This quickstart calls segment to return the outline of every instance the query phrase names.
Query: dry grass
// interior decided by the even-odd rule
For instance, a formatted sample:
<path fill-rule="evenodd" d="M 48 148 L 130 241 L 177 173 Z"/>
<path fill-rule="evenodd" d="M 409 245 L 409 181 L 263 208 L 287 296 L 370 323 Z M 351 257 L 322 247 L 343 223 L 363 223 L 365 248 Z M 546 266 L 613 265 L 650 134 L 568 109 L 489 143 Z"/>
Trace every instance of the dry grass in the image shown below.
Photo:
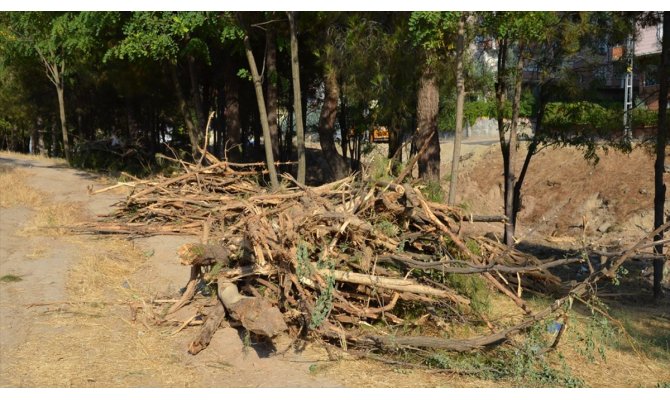
<path fill-rule="evenodd" d="M 543 358 L 550 367 L 559 372 L 566 366 L 571 377 L 582 381 L 585 387 L 655 387 L 670 382 L 670 320 L 659 310 L 615 304 L 612 308 L 616 318 L 621 319 L 628 332 L 635 340 L 636 352 L 623 335 L 615 330 L 615 336 L 606 340 L 599 331 L 589 331 L 587 314 L 583 309 L 575 309 L 557 352 L 548 353 Z M 550 381 L 540 382 L 518 379 L 489 380 L 473 375 L 461 375 L 434 369 L 416 369 L 369 360 L 344 360 L 328 363 L 313 368 L 317 376 L 343 379 L 347 386 L 358 387 L 508 387 L 558 384 Z M 518 308 L 504 297 L 494 296 L 489 314 L 491 320 L 501 324 L 508 324 L 521 318 Z M 546 306 L 548 300 L 528 299 L 529 304 L 536 310 Z M 449 327 L 450 336 L 458 336 L 465 328 Z M 593 348 L 587 350 L 586 336 L 594 340 Z M 549 344 L 553 339 L 553 335 L 544 332 L 542 336 Z M 601 347 L 606 358 L 600 356 Z M 497 357 L 495 352 L 488 357 Z"/>
<path fill-rule="evenodd" d="M 8 167 L 4 166 L 0 166 L 0 193 L 0 208 L 8 208 L 17 206 L 30 207 L 39 207 L 43 202 L 44 194 L 30 187 L 26 183 L 31 174 L 23 170 Z"/>
<path fill-rule="evenodd" d="M 81 258 L 70 270 L 67 287 L 70 304 L 51 306 L 38 319 L 38 325 L 27 341 L 19 346 L 11 358 L 13 362 L 11 376 L 5 378 L 6 385 L 26 387 L 186 387 L 197 385 L 198 379 L 194 369 L 184 358 L 184 353 L 175 348 L 168 329 L 153 326 L 144 322 L 141 313 L 137 321 L 131 321 L 130 302 L 139 303 L 148 295 L 135 289 L 134 275 L 144 267 L 145 256 L 128 241 L 107 238 L 99 240 L 80 240 Z"/>
<path fill-rule="evenodd" d="M 23 387 L 187 387 L 198 384 L 193 370 L 171 344 L 168 336 L 138 323 L 131 323 L 121 307 L 108 306 L 98 308 L 81 306 L 63 307 L 42 317 L 39 323 L 43 328 L 38 327 L 43 334 L 33 335 L 19 347 L 13 356 L 12 374 L 6 381 L 8 385 Z"/>
<path fill-rule="evenodd" d="M 433 369 L 420 369 L 388 364 L 372 360 L 342 360 L 330 364 L 326 364 L 318 369 L 315 375 L 336 379 L 341 379 L 347 387 L 371 387 L 394 388 L 423 387 L 429 388 L 448 387 L 456 388 L 479 387 L 488 388 L 509 386 L 499 381 L 486 380 Z"/>
<path fill-rule="evenodd" d="M 27 236 L 31 236 L 35 235 L 42 236 L 58 237 L 67 233 L 70 227 L 80 222 L 85 221 L 88 217 L 84 205 L 78 202 L 58 202 L 37 207 L 33 217 L 25 226 L 21 233 Z"/>
<path fill-rule="evenodd" d="M 48 250 L 47 248 L 41 245 L 40 245 L 33 247 L 31 252 L 24 255 L 25 258 L 31 260 L 35 260 L 43 258 L 47 254 Z"/>
<path fill-rule="evenodd" d="M 107 238 L 97 240 L 83 242 L 83 246 L 86 250 L 81 256 L 78 262 L 70 268 L 67 289 L 71 297 L 83 301 L 109 301 L 110 297 L 124 301 L 132 301 L 142 294 L 135 293 L 130 279 L 143 265 L 146 259 L 139 249 L 135 248 L 128 240 Z"/>
<path fill-rule="evenodd" d="M 603 339 L 601 335 L 591 335 L 595 343 L 593 358 L 589 360 L 588 353 L 584 351 L 585 345 L 584 333 L 588 333 L 586 316 L 573 318 L 559 349 L 563 355 L 574 376 L 581 378 L 588 387 L 653 387 L 662 382 L 670 382 L 670 353 L 663 355 L 641 335 L 637 334 L 633 327 L 639 327 L 648 326 L 651 321 L 656 321 L 655 329 L 646 332 L 650 338 L 657 338 L 667 337 L 670 329 L 670 321 L 655 320 L 653 313 L 648 310 L 637 310 L 628 308 L 624 306 L 617 306 L 619 315 L 623 316 L 627 332 L 633 336 L 636 349 L 632 348 L 622 333 L 616 331 L 614 339 Z M 600 347 L 604 352 L 604 360 L 599 353 Z"/>
<path fill-rule="evenodd" d="M 61 165 L 66 166 L 68 165 L 66 160 L 62 158 L 52 158 L 42 154 L 36 155 L 29 154 L 17 152 L 7 151 L 0 151 L 0 157 L 9 157 L 14 159 L 29 160 L 38 160 L 47 161 L 55 165 Z"/>
<path fill-rule="evenodd" d="M 132 321 L 129 303 L 140 303 L 149 295 L 138 290 L 140 275 L 136 275 L 145 265 L 146 257 L 128 241 L 103 238 L 99 240 L 78 236 L 68 236 L 66 227 L 87 218 L 83 204 L 70 202 L 53 203 L 44 195 L 26 185 L 31 173 L 23 169 L 3 167 L 0 171 L 0 187 L 12 190 L 0 190 L 0 207 L 28 206 L 34 209 L 32 219 L 27 222 L 20 234 L 28 236 L 50 236 L 76 243 L 79 253 L 76 257 L 77 261 L 69 269 L 66 303 L 31 309 L 36 313 L 26 340 L 2 359 L 10 365 L 1 385 L 16 387 L 185 387 L 197 385 L 198 377 L 184 356 L 183 350 L 176 349 L 169 335 L 171 328 L 155 327 L 145 321 L 141 312 L 136 322 Z M 37 246 L 25 252 L 28 259 L 42 258 L 48 249 Z"/>

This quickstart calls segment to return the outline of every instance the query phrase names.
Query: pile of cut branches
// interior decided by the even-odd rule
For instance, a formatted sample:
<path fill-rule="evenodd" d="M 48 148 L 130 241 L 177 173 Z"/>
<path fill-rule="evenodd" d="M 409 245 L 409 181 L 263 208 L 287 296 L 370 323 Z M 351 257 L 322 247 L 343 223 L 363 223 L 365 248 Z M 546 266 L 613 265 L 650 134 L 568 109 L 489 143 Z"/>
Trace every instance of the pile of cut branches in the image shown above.
<path fill-rule="evenodd" d="M 196 291 L 204 286 L 212 287 L 217 295 L 214 308 L 207 312 L 201 330 L 188 349 L 194 354 L 205 348 L 226 316 L 254 334 L 270 338 L 287 333 L 293 336 L 315 335 L 340 345 L 370 348 L 428 347 L 464 351 L 505 341 L 509 337 L 558 312 L 576 295 L 584 296 L 598 279 L 611 276 L 629 254 L 612 258 L 606 266 L 572 289 L 548 308 L 535 313 L 521 297 L 524 290 L 547 292 L 560 288 L 562 282 L 548 270 L 558 266 L 586 264 L 585 258 L 570 258 L 545 262 L 486 238 L 461 236 L 460 224 L 466 220 L 478 220 L 476 216 L 464 216 L 459 209 L 428 201 L 418 186 L 401 182 L 402 177 L 391 181 L 377 181 L 353 176 L 318 187 L 304 187 L 285 174 L 281 191 L 271 192 L 257 182 L 263 171 L 252 170 L 263 165 L 234 164 L 223 161 L 207 166 L 184 164 L 186 172 L 175 177 L 136 182 L 134 191 L 111 217 L 112 221 L 90 226 L 88 230 L 134 234 L 196 233 L 203 236 L 200 242 L 179 248 L 180 261 L 191 268 L 190 279 L 181 298 L 175 301 L 164 314 L 171 315 L 188 303 L 198 301 Z M 489 321 L 471 292 L 455 278 L 466 276 L 477 280 L 486 290 L 497 291 L 512 299 L 524 317 L 510 326 L 497 325 Z M 449 338 L 443 328 L 455 321 L 479 325 L 490 333 L 468 338 Z M 418 320 L 412 315 L 421 310 L 420 323 L 423 336 L 402 336 L 397 333 Z"/>

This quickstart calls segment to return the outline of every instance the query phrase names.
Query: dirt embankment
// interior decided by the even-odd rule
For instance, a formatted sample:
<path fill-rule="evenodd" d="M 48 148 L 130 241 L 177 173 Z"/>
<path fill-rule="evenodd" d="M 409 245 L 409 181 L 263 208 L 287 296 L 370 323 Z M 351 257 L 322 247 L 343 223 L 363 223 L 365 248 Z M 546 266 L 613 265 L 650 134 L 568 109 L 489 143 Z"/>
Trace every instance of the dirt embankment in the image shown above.
<path fill-rule="evenodd" d="M 645 148 L 636 148 L 629 154 L 613 151 L 606 152 L 598 151 L 600 161 L 594 165 L 585 160 L 581 151 L 573 148 L 548 148 L 543 150 L 532 159 L 522 191 L 522 206 L 519 216 L 518 236 L 527 239 L 538 237 L 582 237 L 583 221 L 586 221 L 586 233 L 589 238 L 607 241 L 625 241 L 627 237 L 633 239 L 649 231 L 653 224 L 654 172 L 654 156 Z M 503 214 L 503 190 L 502 157 L 498 146 L 492 145 L 472 168 L 466 168 L 462 177 L 462 190 L 457 201 L 473 212 L 484 214 Z M 522 144 L 517 161 L 517 172 L 521 167 L 527 151 Z M 665 176 L 666 185 L 670 184 L 670 176 Z M 666 202 L 666 209 L 670 209 L 670 202 Z"/>

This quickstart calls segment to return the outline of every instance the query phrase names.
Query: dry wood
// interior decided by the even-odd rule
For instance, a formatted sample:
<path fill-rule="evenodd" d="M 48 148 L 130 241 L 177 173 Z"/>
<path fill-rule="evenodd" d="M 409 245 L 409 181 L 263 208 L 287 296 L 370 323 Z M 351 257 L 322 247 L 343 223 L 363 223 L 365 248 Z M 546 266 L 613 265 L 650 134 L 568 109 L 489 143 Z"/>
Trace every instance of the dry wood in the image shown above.
<path fill-rule="evenodd" d="M 332 270 L 325 269 L 317 271 L 324 276 L 331 276 L 337 281 L 367 285 L 368 286 L 417 294 L 449 299 L 456 303 L 464 305 L 469 305 L 471 301 L 451 291 L 437 289 L 429 286 L 421 285 L 412 280 L 398 279 L 369 275 L 346 271 Z"/>
<path fill-rule="evenodd" d="M 462 222 L 503 221 L 501 216 L 466 215 L 459 208 L 427 201 L 419 189 L 404 181 L 411 170 L 412 162 L 395 180 L 377 181 L 358 175 L 320 186 L 308 187 L 283 174 L 284 184 L 293 185 L 271 193 L 252 179 L 262 173 L 264 163 L 238 164 L 207 159 L 213 164 L 205 167 L 183 162 L 185 172 L 178 176 L 149 181 L 134 180 L 135 191 L 105 222 L 80 226 L 79 230 L 136 235 L 186 233 L 201 237 L 202 244 L 191 244 L 180 249 L 181 262 L 191 267 L 191 276 L 182 297 L 167 310 L 172 313 L 193 299 L 197 282 L 202 278 L 219 285 L 219 295 L 231 320 L 239 321 L 246 329 L 269 338 L 291 327 L 291 332 L 311 332 L 341 345 L 393 347 L 435 347 L 458 351 L 465 351 L 502 342 L 511 334 L 520 332 L 568 304 L 571 296 L 587 297 L 598 280 L 611 277 L 625 260 L 646 255 L 643 251 L 656 244 L 649 237 L 623 252 L 608 249 L 604 267 L 573 287 L 568 295 L 546 309 L 535 313 L 522 298 L 523 293 L 558 293 L 559 280 L 552 268 L 582 265 L 588 260 L 580 258 L 542 260 L 491 240 L 479 237 L 461 237 L 459 230 Z M 469 320 L 481 321 L 493 332 L 489 335 L 460 339 L 433 337 L 393 337 L 387 334 L 357 336 L 351 328 L 383 318 L 388 329 L 380 328 L 380 332 L 394 332 L 400 324 L 417 323 L 430 326 L 429 332 L 440 332 L 441 325 L 427 317 L 418 320 L 405 312 L 407 304 L 412 308 L 447 309 L 446 323 L 464 323 Z M 476 274 L 489 282 L 491 287 L 507 296 L 524 311 L 525 319 L 517 326 L 502 330 L 492 324 L 486 315 L 471 310 L 472 297 L 450 283 L 449 274 Z M 218 326 L 211 315 L 203 325 L 202 338 L 194 340 L 190 349 L 194 353 L 205 347 Z M 253 297 L 239 295 L 239 288 Z M 184 330 L 192 321 L 178 327 Z"/>
<path fill-rule="evenodd" d="M 188 349 L 189 353 L 193 355 L 197 354 L 208 346 L 214 334 L 224 320 L 226 314 L 223 305 L 218 301 L 217 304 L 213 311 L 207 318 L 196 338 L 191 342 Z"/>
<path fill-rule="evenodd" d="M 172 314 L 191 301 L 191 300 L 195 294 L 197 285 L 201 272 L 201 268 L 198 266 L 192 266 L 191 268 L 190 277 L 183 294 L 178 302 L 173 304 L 168 310 L 167 314 Z"/>
<path fill-rule="evenodd" d="M 224 306 L 228 311 L 233 319 L 237 320 L 249 331 L 262 336 L 272 338 L 280 333 L 289 330 L 280 311 L 266 300 L 262 298 L 254 297 L 240 296 L 236 284 L 219 282 L 219 297 Z"/>

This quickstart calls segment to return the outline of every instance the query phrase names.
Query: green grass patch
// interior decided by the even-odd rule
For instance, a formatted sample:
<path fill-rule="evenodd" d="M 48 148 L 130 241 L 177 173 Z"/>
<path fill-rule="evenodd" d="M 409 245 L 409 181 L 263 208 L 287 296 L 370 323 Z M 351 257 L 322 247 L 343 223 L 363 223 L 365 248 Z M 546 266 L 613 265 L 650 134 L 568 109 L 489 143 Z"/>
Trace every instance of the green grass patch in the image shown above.
<path fill-rule="evenodd" d="M 19 282 L 23 280 L 20 276 L 15 275 L 11 274 L 8 274 L 1 277 L 0 278 L 0 282 L 8 283 Z"/>
<path fill-rule="evenodd" d="M 429 201 L 439 203 L 443 203 L 446 196 L 444 191 L 440 183 L 435 181 L 429 181 L 422 190 L 423 194 Z"/>

